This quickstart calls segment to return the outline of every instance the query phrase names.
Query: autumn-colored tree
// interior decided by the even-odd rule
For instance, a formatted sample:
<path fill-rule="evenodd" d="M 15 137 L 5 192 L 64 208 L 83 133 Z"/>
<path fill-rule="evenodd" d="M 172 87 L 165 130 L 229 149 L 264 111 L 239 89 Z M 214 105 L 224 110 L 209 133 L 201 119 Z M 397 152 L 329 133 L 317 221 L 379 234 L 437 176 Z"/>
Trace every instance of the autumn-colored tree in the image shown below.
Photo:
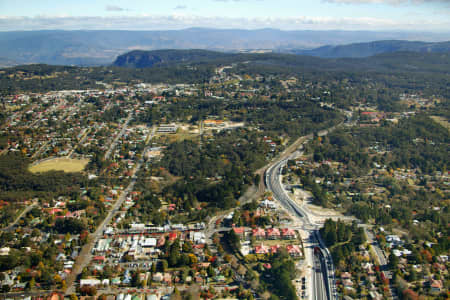
<path fill-rule="evenodd" d="M 407 289 L 403 291 L 403 299 L 408 300 L 418 300 L 419 298 L 418 294 L 412 290 L 411 289 Z"/>
<path fill-rule="evenodd" d="M 69 298 L 71 299 L 69 300 L 78 300 L 78 298 L 76 294 L 71 294 Z"/>
<path fill-rule="evenodd" d="M 80 291 L 82 295 L 95 296 L 97 293 L 97 289 L 93 286 L 86 286 L 86 285 L 81 287 Z"/>
<path fill-rule="evenodd" d="M 55 283 L 59 283 L 57 284 L 61 283 L 62 279 L 60 275 L 58 274 L 56 274 L 53 278 Z"/>
<path fill-rule="evenodd" d="M 423 250 L 422 253 L 423 257 L 427 260 L 428 263 L 432 263 L 433 260 L 431 252 L 428 250 Z"/>

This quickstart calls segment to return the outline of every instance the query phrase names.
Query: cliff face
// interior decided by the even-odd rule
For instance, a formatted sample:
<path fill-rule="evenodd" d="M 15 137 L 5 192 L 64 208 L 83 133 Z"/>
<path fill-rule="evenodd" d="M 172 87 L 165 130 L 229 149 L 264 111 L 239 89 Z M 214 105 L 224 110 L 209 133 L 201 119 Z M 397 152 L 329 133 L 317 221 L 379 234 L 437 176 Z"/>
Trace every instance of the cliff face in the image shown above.
<path fill-rule="evenodd" d="M 180 63 L 187 62 L 185 63 L 208 61 L 223 57 L 231 54 L 204 50 L 164 50 L 146 51 L 136 50 L 124 54 L 117 57 L 117 58 L 112 65 L 120 67 L 143 68 L 158 66 L 164 66 L 172 64 Z"/>

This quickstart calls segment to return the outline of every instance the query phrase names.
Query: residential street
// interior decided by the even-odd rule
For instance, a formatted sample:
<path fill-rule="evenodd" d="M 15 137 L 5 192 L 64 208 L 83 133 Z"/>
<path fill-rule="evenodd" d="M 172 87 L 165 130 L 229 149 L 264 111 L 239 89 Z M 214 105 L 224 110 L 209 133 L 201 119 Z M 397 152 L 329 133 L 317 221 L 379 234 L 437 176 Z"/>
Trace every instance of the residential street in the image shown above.
<path fill-rule="evenodd" d="M 90 235 L 88 243 L 83 247 L 81 252 L 75 264 L 71 274 L 67 277 L 66 282 L 67 286 L 66 295 L 74 294 L 75 288 L 74 282 L 78 276 L 82 271 L 90 262 L 92 258 L 92 250 L 98 240 L 103 234 L 106 227 L 111 221 L 127 198 L 128 194 L 132 191 L 137 180 L 135 176 L 142 166 L 144 162 L 143 158 L 144 154 L 147 150 L 147 147 L 145 147 L 142 153 L 141 158 L 137 163 L 134 168 L 131 177 L 132 179 L 125 191 L 124 189 L 118 199 L 110 209 L 107 215 L 103 221 L 98 227 L 94 233 Z M 150 142 L 156 131 L 156 127 L 154 127 L 151 134 L 147 140 L 147 144 Z"/>

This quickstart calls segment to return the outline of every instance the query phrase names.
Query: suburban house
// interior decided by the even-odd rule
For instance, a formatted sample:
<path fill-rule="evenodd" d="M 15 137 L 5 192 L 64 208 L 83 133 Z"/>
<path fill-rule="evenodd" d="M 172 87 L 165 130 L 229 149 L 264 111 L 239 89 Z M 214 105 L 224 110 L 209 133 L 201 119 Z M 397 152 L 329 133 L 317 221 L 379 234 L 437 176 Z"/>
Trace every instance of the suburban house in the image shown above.
<path fill-rule="evenodd" d="M 257 239 L 264 239 L 266 237 L 266 233 L 264 229 L 260 228 L 255 228 L 257 229 L 253 229 L 252 232 L 253 237 Z"/>
<path fill-rule="evenodd" d="M 268 254 L 269 252 L 269 247 L 262 244 L 260 245 L 255 247 L 255 254 Z"/>
<path fill-rule="evenodd" d="M 443 287 L 443 285 L 442 280 L 432 280 L 430 284 L 431 290 L 431 292 L 436 293 L 440 293 Z"/>
<path fill-rule="evenodd" d="M 244 238 L 245 234 L 245 230 L 246 231 L 244 227 L 233 227 L 233 232 L 241 238 Z"/>
<path fill-rule="evenodd" d="M 290 245 L 286 246 L 287 253 L 294 257 L 298 257 L 302 255 L 302 252 L 299 246 L 297 245 Z"/>
<path fill-rule="evenodd" d="M 275 245 L 270 247 L 270 252 L 273 254 L 277 253 L 279 248 L 280 248 L 280 245 Z"/>
<path fill-rule="evenodd" d="M 294 239 L 296 238 L 296 234 L 294 230 L 289 228 L 283 228 L 281 232 L 282 237 L 285 239 Z"/>
<path fill-rule="evenodd" d="M 267 229 L 267 238 L 270 239 L 279 239 L 281 236 L 280 232 L 278 228 L 271 228 Z"/>

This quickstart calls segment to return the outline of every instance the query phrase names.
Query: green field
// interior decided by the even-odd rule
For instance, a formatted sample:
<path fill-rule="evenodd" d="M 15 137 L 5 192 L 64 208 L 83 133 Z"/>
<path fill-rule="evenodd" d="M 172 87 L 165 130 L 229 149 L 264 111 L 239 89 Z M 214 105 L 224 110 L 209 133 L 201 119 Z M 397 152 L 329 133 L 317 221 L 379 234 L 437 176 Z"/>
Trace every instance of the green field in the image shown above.
<path fill-rule="evenodd" d="M 436 122 L 438 123 L 449 130 L 450 130 L 450 124 L 445 118 L 437 116 L 432 116 L 431 118 Z"/>
<path fill-rule="evenodd" d="M 88 159 L 80 159 L 58 158 L 54 158 L 56 159 L 47 160 L 32 166 L 28 169 L 33 173 L 44 172 L 55 170 L 53 171 L 62 171 L 70 173 L 73 172 L 81 172 L 85 167 L 89 161 Z"/>

